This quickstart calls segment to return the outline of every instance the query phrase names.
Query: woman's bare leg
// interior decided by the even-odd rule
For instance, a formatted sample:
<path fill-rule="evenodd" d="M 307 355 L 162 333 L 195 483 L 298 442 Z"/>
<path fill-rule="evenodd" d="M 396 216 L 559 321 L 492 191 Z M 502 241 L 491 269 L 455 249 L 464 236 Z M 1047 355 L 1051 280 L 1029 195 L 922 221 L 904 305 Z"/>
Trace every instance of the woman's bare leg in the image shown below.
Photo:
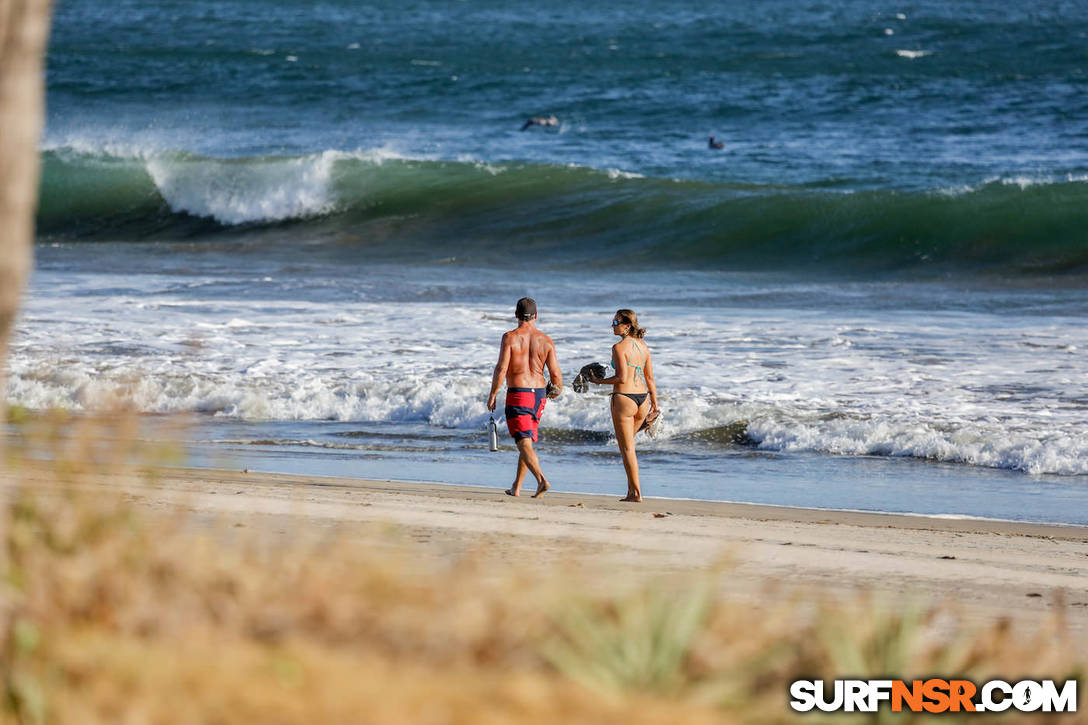
<path fill-rule="evenodd" d="M 618 444 L 628 481 L 628 492 L 623 501 L 640 502 L 641 498 L 638 464 L 636 455 L 634 437 L 635 429 L 634 425 L 635 417 L 639 412 L 638 407 L 627 396 L 615 395 L 612 398 L 611 411 Z"/>
<path fill-rule="evenodd" d="M 649 412 L 650 408 L 648 401 L 644 400 L 642 405 L 637 407 L 637 411 L 633 420 L 633 430 L 636 434 L 639 431 Z"/>

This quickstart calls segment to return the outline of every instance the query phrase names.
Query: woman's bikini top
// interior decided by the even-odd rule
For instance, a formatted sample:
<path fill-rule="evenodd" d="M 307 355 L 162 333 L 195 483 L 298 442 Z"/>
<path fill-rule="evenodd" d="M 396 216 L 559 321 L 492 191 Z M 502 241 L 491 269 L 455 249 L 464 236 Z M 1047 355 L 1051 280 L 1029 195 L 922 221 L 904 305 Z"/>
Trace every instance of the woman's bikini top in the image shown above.
<path fill-rule="evenodd" d="M 645 375 L 643 369 L 645 362 L 645 354 L 641 364 L 636 365 L 627 360 L 626 364 L 631 367 L 635 368 L 635 378 L 642 377 L 645 381 Z M 632 338 L 631 342 L 636 348 L 641 350 L 636 340 Z M 615 368 L 614 364 L 612 368 Z"/>

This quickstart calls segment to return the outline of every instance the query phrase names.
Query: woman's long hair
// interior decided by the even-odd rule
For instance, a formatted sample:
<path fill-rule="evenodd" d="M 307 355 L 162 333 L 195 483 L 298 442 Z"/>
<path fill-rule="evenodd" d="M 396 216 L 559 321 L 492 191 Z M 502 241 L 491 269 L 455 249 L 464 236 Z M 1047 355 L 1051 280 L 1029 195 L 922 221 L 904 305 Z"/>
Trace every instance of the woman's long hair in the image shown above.
<path fill-rule="evenodd" d="M 633 310 L 624 308 L 617 310 L 616 315 L 621 322 L 629 324 L 631 330 L 630 335 L 638 339 L 642 339 L 646 332 L 645 328 L 639 327 L 637 315 Z"/>

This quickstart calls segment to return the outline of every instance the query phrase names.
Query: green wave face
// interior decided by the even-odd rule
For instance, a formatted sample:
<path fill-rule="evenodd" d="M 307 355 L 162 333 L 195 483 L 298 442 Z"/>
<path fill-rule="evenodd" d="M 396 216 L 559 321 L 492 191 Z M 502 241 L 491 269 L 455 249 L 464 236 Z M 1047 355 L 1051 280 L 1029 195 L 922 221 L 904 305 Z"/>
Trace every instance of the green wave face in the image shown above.
<path fill-rule="evenodd" d="M 348 257 L 354 252 L 391 259 L 450 257 L 483 260 L 514 248 L 545 254 L 553 266 L 582 265 L 618 253 L 631 263 L 693 268 L 809 270 L 842 275 L 1081 275 L 1088 271 L 1088 181 L 1073 179 L 1038 182 L 1001 180 L 954 192 L 841 191 L 645 178 L 608 170 L 518 163 L 497 164 L 389 159 L 363 153 L 327 152 L 308 156 L 220 159 L 175 152 L 136 157 L 56 150 L 44 152 L 38 223 L 40 236 L 70 240 L 164 240 L 245 235 L 252 241 L 282 239 L 286 227 L 295 239 L 332 240 Z"/>

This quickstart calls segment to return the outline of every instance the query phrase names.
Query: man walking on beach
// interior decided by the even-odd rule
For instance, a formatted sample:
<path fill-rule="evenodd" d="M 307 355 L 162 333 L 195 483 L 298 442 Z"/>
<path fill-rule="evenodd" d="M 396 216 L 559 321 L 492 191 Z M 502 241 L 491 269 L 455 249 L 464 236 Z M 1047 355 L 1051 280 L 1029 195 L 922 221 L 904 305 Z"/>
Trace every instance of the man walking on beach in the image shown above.
<path fill-rule="evenodd" d="M 490 411 L 495 411 L 497 394 L 505 378 L 507 387 L 505 414 L 509 431 L 520 451 L 513 486 L 505 492 L 509 495 L 518 496 L 526 471 L 531 471 L 538 484 L 534 498 L 542 496 L 550 487 L 541 470 L 533 445 L 538 438 L 538 428 L 547 397 L 557 398 L 562 388 L 562 378 L 553 342 L 550 337 L 536 329 L 537 306 L 534 300 L 528 297 L 518 300 L 516 308 L 518 327 L 503 334 L 498 361 L 495 367 L 487 406 Z M 543 370 L 547 366 L 550 382 L 546 385 Z"/>

